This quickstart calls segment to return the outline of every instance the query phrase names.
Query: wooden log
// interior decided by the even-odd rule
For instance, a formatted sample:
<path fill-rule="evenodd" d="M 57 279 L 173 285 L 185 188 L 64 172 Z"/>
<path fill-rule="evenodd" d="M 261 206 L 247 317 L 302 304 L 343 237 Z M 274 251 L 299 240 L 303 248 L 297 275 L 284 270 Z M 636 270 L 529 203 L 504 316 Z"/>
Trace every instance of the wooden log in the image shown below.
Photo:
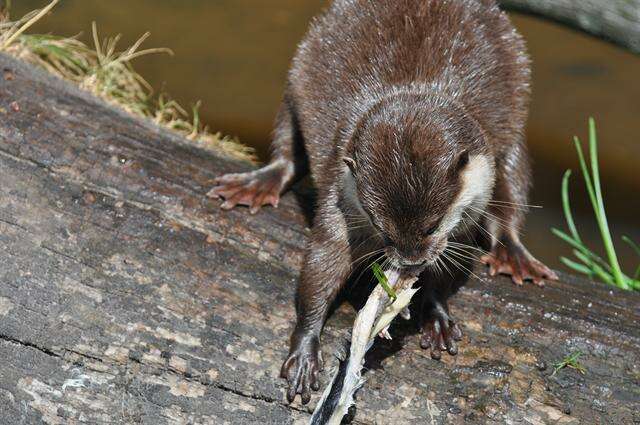
<path fill-rule="evenodd" d="M 528 14 L 552 20 L 609 41 L 636 54 L 640 54 L 640 0 L 497 0 L 504 9 Z"/>
<path fill-rule="evenodd" d="M 252 217 L 245 209 L 222 213 L 217 202 L 204 197 L 216 174 L 250 167 L 200 149 L 153 125 L 131 117 L 61 81 L 9 57 L 0 54 L 0 255 L 0 423 L 290 424 L 307 422 L 311 407 L 285 403 L 284 386 L 278 375 L 294 320 L 293 296 L 307 231 L 305 196 L 287 194 L 278 209 L 267 209 Z M 501 278 L 473 280 L 453 298 L 452 310 L 466 332 L 458 356 L 435 361 L 419 348 L 413 324 L 404 322 L 392 329 L 394 341 L 378 343 L 369 360 L 365 386 L 360 393 L 353 423 L 461 423 L 465 422 L 590 423 L 638 423 L 640 408 L 640 296 L 563 275 L 563 280 L 539 290 L 531 285 L 520 288 Z M 355 313 L 344 305 L 331 317 L 322 342 L 329 369 L 337 364 L 331 354 L 350 327 Z M 587 374 L 566 368 L 554 374 L 552 365 L 578 349 Z"/>

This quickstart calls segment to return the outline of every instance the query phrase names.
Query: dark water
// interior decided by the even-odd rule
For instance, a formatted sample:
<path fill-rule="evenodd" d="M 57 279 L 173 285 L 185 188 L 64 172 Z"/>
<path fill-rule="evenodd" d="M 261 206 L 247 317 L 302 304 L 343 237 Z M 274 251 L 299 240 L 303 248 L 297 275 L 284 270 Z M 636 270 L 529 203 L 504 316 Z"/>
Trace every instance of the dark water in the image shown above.
<path fill-rule="evenodd" d="M 174 57 L 158 56 L 141 58 L 135 67 L 156 87 L 162 87 L 187 106 L 199 99 L 203 101 L 202 118 L 217 130 L 240 137 L 245 143 L 254 146 L 265 157 L 272 121 L 279 102 L 289 61 L 312 16 L 325 7 L 325 0 L 128 0 L 64 0 L 47 19 L 36 27 L 36 31 L 67 35 L 83 32 L 82 38 L 86 40 L 94 19 L 103 35 L 123 34 L 123 48 L 147 30 L 153 34 L 147 45 L 170 47 L 175 53 Z M 640 58 L 582 34 L 533 18 L 513 16 L 514 23 L 526 38 L 534 64 L 534 93 L 528 130 L 528 138 L 535 164 L 536 184 L 531 203 L 544 205 L 545 209 L 532 211 L 525 237 L 532 250 L 553 265 L 557 264 L 558 255 L 569 251 L 549 234 L 549 226 L 563 226 L 559 205 L 559 190 L 562 173 L 569 167 L 576 168 L 576 158 L 571 141 L 572 135 L 586 136 L 587 117 L 595 116 L 599 126 L 602 170 L 607 204 L 616 233 L 628 233 L 640 239 L 638 224 L 640 179 L 638 175 L 640 116 Z M 583 212 L 578 219 L 585 228 L 586 239 L 599 243 L 586 204 L 575 200 L 574 205 Z M 34 0 L 14 1 L 14 16 L 47 3 Z M 621 248 L 623 256 L 631 268 L 630 253 Z M 576 197 L 582 194 L 575 179 Z"/>

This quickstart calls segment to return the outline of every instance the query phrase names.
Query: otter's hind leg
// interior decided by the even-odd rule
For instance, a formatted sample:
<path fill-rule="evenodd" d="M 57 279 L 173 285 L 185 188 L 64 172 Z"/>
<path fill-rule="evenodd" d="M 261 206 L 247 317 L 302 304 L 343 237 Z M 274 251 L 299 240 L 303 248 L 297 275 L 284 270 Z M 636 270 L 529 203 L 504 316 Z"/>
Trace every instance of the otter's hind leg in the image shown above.
<path fill-rule="evenodd" d="M 496 165 L 496 183 L 493 198 L 490 202 L 485 218 L 491 235 L 491 252 L 482 257 L 482 261 L 489 266 L 491 276 L 499 273 L 510 275 L 514 283 L 522 285 L 524 280 L 530 280 L 537 285 L 542 286 L 545 279 L 557 280 L 557 275 L 550 269 L 531 255 L 520 241 L 519 232 L 522 227 L 527 206 L 528 194 L 531 178 L 527 153 L 524 143 L 516 143 L 509 148 L 506 153 L 499 158 Z"/>

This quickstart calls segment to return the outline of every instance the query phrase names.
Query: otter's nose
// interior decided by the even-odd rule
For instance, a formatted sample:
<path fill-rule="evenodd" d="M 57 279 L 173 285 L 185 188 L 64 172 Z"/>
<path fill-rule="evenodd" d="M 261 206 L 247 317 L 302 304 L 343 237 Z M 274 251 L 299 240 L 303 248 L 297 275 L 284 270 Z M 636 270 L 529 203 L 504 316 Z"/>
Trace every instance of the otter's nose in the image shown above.
<path fill-rule="evenodd" d="M 420 266 L 426 263 L 426 260 L 422 259 L 418 260 L 414 260 L 402 259 L 401 261 L 401 265 L 404 266 L 410 267 L 413 266 Z"/>
<path fill-rule="evenodd" d="M 415 246 L 410 246 L 408 247 L 400 247 L 400 249 L 397 249 L 400 259 L 400 263 L 405 266 L 416 266 L 424 264 L 424 254 L 423 250 L 419 247 Z"/>
<path fill-rule="evenodd" d="M 421 260 L 419 261 L 409 261 L 403 260 L 400 265 L 402 269 L 404 269 L 405 272 L 410 274 L 417 275 L 423 271 L 426 265 L 426 261 Z"/>

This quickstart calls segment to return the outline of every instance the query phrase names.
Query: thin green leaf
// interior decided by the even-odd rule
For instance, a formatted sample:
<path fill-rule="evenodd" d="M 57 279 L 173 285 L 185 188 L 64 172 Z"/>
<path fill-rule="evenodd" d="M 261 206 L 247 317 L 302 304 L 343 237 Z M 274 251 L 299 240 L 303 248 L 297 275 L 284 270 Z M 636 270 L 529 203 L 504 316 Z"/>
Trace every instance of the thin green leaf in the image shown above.
<path fill-rule="evenodd" d="M 582 264 L 576 262 L 565 257 L 561 257 L 560 259 L 563 264 L 577 272 L 587 275 L 592 278 L 595 274 L 590 268 Z"/>
<path fill-rule="evenodd" d="M 609 265 L 594 254 L 592 252 L 592 256 L 587 255 L 579 251 L 574 249 L 573 252 L 575 256 L 586 264 L 590 267 L 597 267 L 605 273 L 610 276 L 611 274 L 611 269 Z"/>
<path fill-rule="evenodd" d="M 574 143 L 578 157 L 581 170 L 602 240 L 607 260 L 606 262 L 588 248 L 583 242 L 579 234 L 572 214 L 569 193 L 569 184 L 572 170 L 567 170 L 563 177 L 561 190 L 563 210 L 570 235 L 558 229 L 552 228 L 552 233 L 574 248 L 574 254 L 583 264 L 561 256 L 561 261 L 569 268 L 577 272 L 592 276 L 596 276 L 605 282 L 623 289 L 640 289 L 640 265 L 633 278 L 625 275 L 621 269 L 611 234 L 605 210 L 600 177 L 598 154 L 598 145 L 595 122 L 593 118 L 589 118 L 589 166 L 586 160 L 582 145 L 578 137 L 574 137 Z M 623 239 L 640 257 L 640 247 L 624 235 Z"/>
<path fill-rule="evenodd" d="M 573 252 L 575 256 L 589 266 L 595 275 L 599 277 L 604 282 L 615 286 L 616 285 L 615 281 L 610 272 L 594 262 L 587 256 L 575 249 Z"/>
<path fill-rule="evenodd" d="M 580 166 L 588 193 L 590 199 L 592 204 L 593 208 L 596 209 L 597 203 L 595 193 L 591 179 L 590 173 L 585 160 L 583 152 L 581 143 L 578 137 L 574 137 L 574 142 L 578 156 Z"/>
<path fill-rule="evenodd" d="M 563 177 L 561 194 L 562 198 L 562 203 L 566 221 L 570 232 L 573 237 L 578 243 L 582 243 L 581 239 L 578 233 L 571 211 L 569 196 L 569 182 L 572 171 L 567 169 Z"/>
<path fill-rule="evenodd" d="M 637 244 L 627 236 L 622 236 L 622 240 L 628 244 L 635 252 L 639 257 L 640 255 L 640 246 Z"/>
<path fill-rule="evenodd" d="M 381 266 L 375 261 L 372 266 L 372 270 L 378 282 L 386 292 L 392 300 L 396 301 L 397 296 L 393 288 L 389 285 L 388 280 Z"/>
<path fill-rule="evenodd" d="M 552 228 L 551 230 L 553 234 L 560 238 L 571 245 L 573 247 L 580 250 L 587 249 L 584 245 L 577 241 L 572 238 L 572 237 L 561 230 L 556 228 Z"/>
<path fill-rule="evenodd" d="M 574 248 L 590 258 L 594 261 L 598 262 L 602 265 L 606 265 L 606 262 L 594 253 L 581 243 L 577 241 L 570 236 L 564 232 L 556 228 L 552 228 L 552 233 L 558 237 L 566 242 Z"/>
<path fill-rule="evenodd" d="M 591 169 L 593 177 L 593 184 L 595 192 L 596 202 L 594 208 L 596 212 L 596 216 L 602 239 L 615 281 L 618 286 L 624 289 L 629 289 L 627 282 L 622 273 L 610 232 L 604 206 L 601 187 L 599 170 L 597 146 L 597 140 L 595 122 L 593 118 L 589 118 L 589 144 L 591 164 Z"/>
<path fill-rule="evenodd" d="M 34 47 L 34 52 L 38 54 L 49 54 L 56 57 L 68 62 L 73 65 L 79 70 L 86 71 L 86 66 L 74 57 L 72 53 L 58 46 L 52 45 L 42 45 Z"/>
<path fill-rule="evenodd" d="M 586 368 L 579 362 L 579 358 L 584 354 L 580 351 L 576 351 L 563 359 L 559 362 L 553 364 L 554 370 L 552 376 L 562 369 L 567 368 L 571 368 L 577 371 L 581 374 L 586 374 Z"/>

